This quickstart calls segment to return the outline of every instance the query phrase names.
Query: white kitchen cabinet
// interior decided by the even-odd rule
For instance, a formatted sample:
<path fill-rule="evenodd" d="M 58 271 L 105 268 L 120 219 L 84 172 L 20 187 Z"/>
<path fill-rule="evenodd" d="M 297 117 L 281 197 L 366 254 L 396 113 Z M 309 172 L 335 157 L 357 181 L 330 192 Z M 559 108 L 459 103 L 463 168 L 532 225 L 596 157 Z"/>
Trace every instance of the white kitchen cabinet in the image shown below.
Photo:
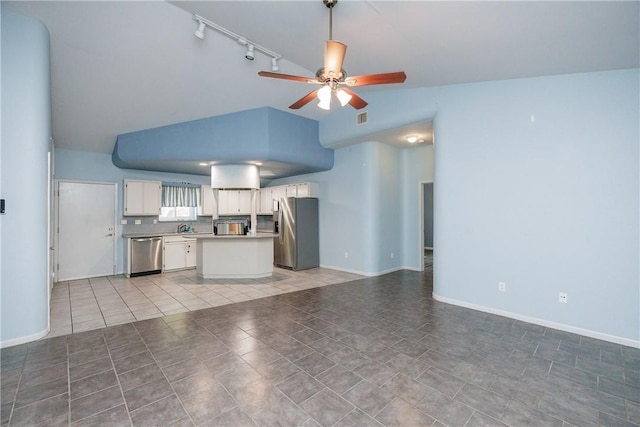
<path fill-rule="evenodd" d="M 219 190 L 218 195 L 218 211 L 219 215 L 247 215 L 251 214 L 251 190 Z"/>
<path fill-rule="evenodd" d="M 298 197 L 297 192 L 297 184 L 290 184 L 285 186 L 285 197 Z"/>
<path fill-rule="evenodd" d="M 260 202 L 258 212 L 259 214 L 268 215 L 273 213 L 273 200 L 271 196 L 271 191 L 272 191 L 270 187 L 260 188 Z"/>
<path fill-rule="evenodd" d="M 296 197 L 317 197 L 317 183 L 300 183 L 295 185 L 296 187 Z"/>
<path fill-rule="evenodd" d="M 201 211 L 198 215 L 205 216 L 213 216 L 214 210 L 214 203 L 215 203 L 213 194 L 213 190 L 211 186 L 207 185 L 203 185 L 201 188 Z"/>
<path fill-rule="evenodd" d="M 196 239 L 186 239 L 181 236 L 165 236 L 163 239 L 163 271 L 167 271 L 178 270 L 188 268 L 192 268 L 196 266 Z"/>
<path fill-rule="evenodd" d="M 162 183 L 157 181 L 124 180 L 124 216 L 147 216 L 151 215 L 155 216 L 160 214 L 161 203 Z"/>
<path fill-rule="evenodd" d="M 287 197 L 286 194 L 286 186 L 275 186 L 277 187 L 272 187 L 272 200 L 280 201 L 279 200 L 279 199 Z"/>
<path fill-rule="evenodd" d="M 192 268 L 196 267 L 196 242 L 194 239 L 193 241 L 189 241 L 185 244 L 186 256 L 186 268 Z"/>
<path fill-rule="evenodd" d="M 163 265 L 163 270 L 166 271 L 181 269 L 186 268 L 186 256 L 185 247 L 184 243 L 180 242 L 173 242 L 169 243 L 164 244 L 163 254 L 164 258 Z"/>

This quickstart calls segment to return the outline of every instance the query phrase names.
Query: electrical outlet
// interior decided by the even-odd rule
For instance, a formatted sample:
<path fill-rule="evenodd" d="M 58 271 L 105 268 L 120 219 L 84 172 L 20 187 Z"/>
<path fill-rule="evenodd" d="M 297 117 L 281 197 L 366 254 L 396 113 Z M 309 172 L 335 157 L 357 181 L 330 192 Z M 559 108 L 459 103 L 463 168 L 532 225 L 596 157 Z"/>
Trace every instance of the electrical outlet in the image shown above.
<path fill-rule="evenodd" d="M 392 259 L 394 259 L 394 254 L 395 253 L 391 252 L 390 257 Z"/>
<path fill-rule="evenodd" d="M 563 292 L 560 292 L 559 295 L 559 302 L 562 303 L 567 303 L 568 296 L 567 293 Z"/>
<path fill-rule="evenodd" d="M 120 224 L 123 225 L 127 225 L 128 222 L 127 219 L 121 219 Z"/>
<path fill-rule="evenodd" d="M 137 219 L 134 221 L 135 225 L 139 225 L 141 224 L 141 220 Z"/>
<path fill-rule="evenodd" d="M 504 282 L 499 282 L 498 284 L 498 288 L 499 292 L 506 292 L 506 283 Z"/>
<path fill-rule="evenodd" d="M 344 255 L 345 258 L 348 258 L 349 256 L 348 252 L 345 252 Z"/>

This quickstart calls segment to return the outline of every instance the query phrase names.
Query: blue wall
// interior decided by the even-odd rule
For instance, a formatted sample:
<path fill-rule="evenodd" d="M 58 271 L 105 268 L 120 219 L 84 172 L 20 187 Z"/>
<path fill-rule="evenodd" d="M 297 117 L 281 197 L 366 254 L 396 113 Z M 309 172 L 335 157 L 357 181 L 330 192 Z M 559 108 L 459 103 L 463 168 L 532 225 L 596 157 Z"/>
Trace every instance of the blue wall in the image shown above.
<path fill-rule="evenodd" d="M 381 117 L 390 128 L 435 114 L 435 177 L 434 294 L 444 301 L 490 311 L 636 346 L 640 346 L 639 203 L 639 71 L 635 69 L 473 84 L 427 89 L 368 94 L 370 118 Z M 321 123 L 321 143 L 328 146 L 363 133 L 343 114 L 333 114 Z M 568 304 L 558 303 L 558 292 L 568 292 Z M 507 292 L 498 294 L 497 282 L 506 282 Z"/>
<path fill-rule="evenodd" d="M 55 148 L 55 180 L 62 180 L 93 181 L 100 182 L 112 182 L 117 184 L 117 211 L 119 215 L 116 223 L 117 247 L 117 270 L 120 274 L 124 271 L 122 228 L 119 220 L 123 218 L 131 220 L 131 217 L 122 217 L 123 207 L 123 179 L 154 180 L 158 181 L 181 182 L 210 185 L 212 179 L 208 176 L 179 174 L 121 169 L 112 164 L 112 155 Z"/>
<path fill-rule="evenodd" d="M 48 333 L 48 285 L 49 281 L 48 264 L 48 152 L 50 148 L 51 124 L 51 109 L 49 67 L 49 34 L 45 27 L 35 20 L 3 11 L 1 28 L 2 76 L 1 88 L 2 98 L 2 138 L 0 147 L 1 171 L 0 187 L 1 197 L 6 200 L 6 214 L 0 216 L 1 266 L 0 343 L 3 347 L 36 339 Z"/>
<path fill-rule="evenodd" d="M 335 149 L 335 164 L 333 170 L 272 181 L 271 185 L 279 185 L 296 182 L 317 182 L 319 187 L 320 233 L 320 262 L 322 266 L 354 272 L 366 275 L 376 275 L 404 268 L 419 270 L 422 266 L 420 242 L 419 192 L 420 182 L 432 180 L 433 172 L 433 146 L 427 145 L 405 148 L 397 148 L 375 141 L 370 141 L 355 145 Z"/>

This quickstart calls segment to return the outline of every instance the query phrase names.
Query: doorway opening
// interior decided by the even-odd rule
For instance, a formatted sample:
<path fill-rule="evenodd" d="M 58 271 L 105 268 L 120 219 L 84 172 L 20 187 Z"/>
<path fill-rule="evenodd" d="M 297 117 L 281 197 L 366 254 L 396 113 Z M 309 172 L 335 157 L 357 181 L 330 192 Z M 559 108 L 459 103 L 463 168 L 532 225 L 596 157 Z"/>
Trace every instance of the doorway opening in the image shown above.
<path fill-rule="evenodd" d="M 433 210 L 433 182 L 420 182 L 420 204 L 421 208 L 420 223 L 421 236 L 420 238 L 421 246 L 420 250 L 422 254 L 422 271 L 430 273 L 433 273 L 433 254 L 434 246 L 433 239 L 434 233 Z"/>

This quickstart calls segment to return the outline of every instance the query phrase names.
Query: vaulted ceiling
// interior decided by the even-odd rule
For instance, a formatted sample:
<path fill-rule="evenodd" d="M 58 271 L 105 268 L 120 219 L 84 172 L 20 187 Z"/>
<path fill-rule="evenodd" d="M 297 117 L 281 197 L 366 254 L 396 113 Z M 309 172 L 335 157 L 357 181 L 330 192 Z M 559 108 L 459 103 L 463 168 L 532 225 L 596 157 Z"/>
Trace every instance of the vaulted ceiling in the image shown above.
<path fill-rule="evenodd" d="M 257 51 L 254 62 L 244 59 L 244 47 L 221 33 L 208 30 L 203 41 L 192 35 L 197 26 L 191 14 L 198 14 L 283 56 L 279 63 L 281 73 L 311 76 L 322 66 L 324 43 L 328 38 L 328 10 L 321 0 L 299 1 L 165 1 L 2 2 L 2 12 L 12 11 L 37 18 L 49 29 L 51 37 L 53 128 L 56 147 L 110 153 L 119 134 L 265 106 L 283 110 L 312 89 L 306 84 L 258 77 L 259 70 L 270 70 L 270 59 Z M 402 88 L 411 88 L 493 80 L 639 67 L 639 3 L 635 1 L 575 2 L 490 2 L 374 1 L 340 0 L 334 9 L 333 36 L 348 45 L 344 69 L 352 75 L 404 70 L 408 77 Z M 349 106 L 326 113 L 312 103 L 294 113 L 320 121 L 328 114 L 356 114 Z M 397 90 L 400 84 L 357 88 L 357 92 L 366 99 L 369 92 Z M 381 134 L 381 140 L 392 136 Z"/>

